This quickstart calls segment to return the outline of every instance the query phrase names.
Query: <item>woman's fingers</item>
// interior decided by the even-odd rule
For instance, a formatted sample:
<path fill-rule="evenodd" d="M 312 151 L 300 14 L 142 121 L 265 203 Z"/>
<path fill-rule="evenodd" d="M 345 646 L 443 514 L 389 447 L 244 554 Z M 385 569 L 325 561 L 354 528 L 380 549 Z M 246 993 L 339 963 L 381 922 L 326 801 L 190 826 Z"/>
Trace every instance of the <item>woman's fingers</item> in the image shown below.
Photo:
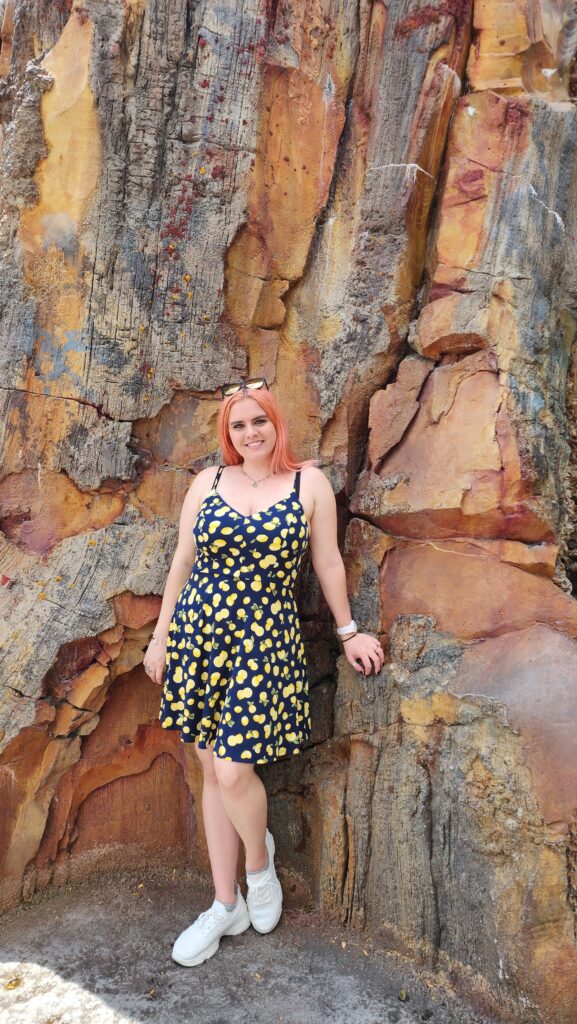
<path fill-rule="evenodd" d="M 361 661 L 363 674 L 365 675 L 370 674 L 372 667 L 370 659 L 367 654 L 363 652 L 363 654 L 359 655 L 358 658 Z"/>
<path fill-rule="evenodd" d="M 346 652 L 348 661 L 357 671 L 362 672 L 364 676 L 379 672 L 384 664 L 385 656 L 381 645 L 373 636 L 363 634 L 349 643 L 355 647 L 355 651 L 350 650 Z"/>
<path fill-rule="evenodd" d="M 380 661 L 377 652 L 372 651 L 369 655 L 372 663 L 371 668 L 372 671 L 377 672 L 380 670 Z"/>
<path fill-rule="evenodd" d="M 159 662 L 157 665 L 144 659 L 143 666 L 145 671 L 149 678 L 158 685 L 162 684 L 164 669 L 164 662 Z"/>

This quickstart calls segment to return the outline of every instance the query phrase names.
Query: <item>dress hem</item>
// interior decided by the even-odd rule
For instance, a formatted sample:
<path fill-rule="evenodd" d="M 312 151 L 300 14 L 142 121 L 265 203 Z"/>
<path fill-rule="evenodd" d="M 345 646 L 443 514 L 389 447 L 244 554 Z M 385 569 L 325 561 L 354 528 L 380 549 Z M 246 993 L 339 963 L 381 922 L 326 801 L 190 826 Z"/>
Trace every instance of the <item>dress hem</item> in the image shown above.
<path fill-rule="evenodd" d="M 233 758 L 229 756 L 222 757 L 215 753 L 213 754 L 217 759 L 234 763 L 243 764 L 264 764 L 277 762 L 302 753 L 301 747 L 296 747 L 280 757 L 268 757 L 259 759 L 237 758 Z M 199 748 L 203 750 L 208 748 L 206 741 L 203 742 L 193 735 L 183 735 L 179 725 L 166 726 L 161 723 L 161 727 L 166 731 L 179 732 L 179 740 L 184 743 L 189 744 L 198 744 Z M 301 745 L 308 741 L 311 736 L 310 732 L 307 734 L 303 734 L 300 741 Z M 215 746 L 218 741 L 214 739 L 213 743 Z"/>

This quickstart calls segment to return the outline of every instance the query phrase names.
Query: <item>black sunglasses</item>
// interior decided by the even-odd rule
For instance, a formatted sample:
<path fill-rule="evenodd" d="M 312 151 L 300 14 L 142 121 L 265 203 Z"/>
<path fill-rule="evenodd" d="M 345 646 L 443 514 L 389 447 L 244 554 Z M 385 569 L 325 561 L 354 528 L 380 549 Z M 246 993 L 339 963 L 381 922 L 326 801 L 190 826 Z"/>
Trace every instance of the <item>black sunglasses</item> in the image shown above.
<path fill-rule="evenodd" d="M 223 399 L 232 395 L 242 390 L 246 392 L 263 388 L 269 389 L 266 381 L 263 377 L 258 377 L 238 382 L 230 383 L 222 386 L 221 389 Z"/>

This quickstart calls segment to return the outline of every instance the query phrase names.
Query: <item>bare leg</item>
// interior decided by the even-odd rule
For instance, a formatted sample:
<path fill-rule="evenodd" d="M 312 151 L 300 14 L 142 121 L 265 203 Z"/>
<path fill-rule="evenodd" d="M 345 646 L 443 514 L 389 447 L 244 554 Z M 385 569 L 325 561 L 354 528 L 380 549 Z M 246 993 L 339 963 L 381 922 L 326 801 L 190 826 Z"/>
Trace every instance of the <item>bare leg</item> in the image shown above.
<path fill-rule="evenodd" d="M 230 820 L 233 824 L 245 847 L 247 871 L 258 871 L 265 867 L 267 862 L 267 852 L 265 844 L 265 836 L 267 824 L 267 799 L 265 787 L 251 764 L 244 764 L 228 761 L 214 757 L 214 768 L 220 789 L 222 803 Z"/>
<path fill-rule="evenodd" d="M 239 847 L 239 834 L 226 811 L 221 798 L 221 790 L 214 769 L 213 748 L 201 749 L 195 743 L 195 750 L 203 769 L 202 811 L 216 899 L 226 903 L 233 903 L 236 899 L 236 877 Z"/>

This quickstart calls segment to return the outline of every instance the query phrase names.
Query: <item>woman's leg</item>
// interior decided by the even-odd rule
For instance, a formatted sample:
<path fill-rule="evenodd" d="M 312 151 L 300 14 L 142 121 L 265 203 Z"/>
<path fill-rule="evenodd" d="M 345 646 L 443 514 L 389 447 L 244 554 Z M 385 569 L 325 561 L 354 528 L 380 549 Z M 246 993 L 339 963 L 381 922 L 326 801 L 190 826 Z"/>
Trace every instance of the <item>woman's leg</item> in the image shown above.
<path fill-rule="evenodd" d="M 229 818 L 245 846 L 246 871 L 258 871 L 264 868 L 267 862 L 267 852 L 265 844 L 265 836 L 267 824 L 267 797 L 265 787 L 251 764 L 245 764 L 228 761 L 214 757 L 214 769 L 219 785 L 222 804 Z"/>
<path fill-rule="evenodd" d="M 224 806 L 221 796 L 221 791 L 214 768 L 213 748 L 201 749 L 195 743 L 195 750 L 203 768 L 203 786 L 202 803 L 203 819 L 211 867 L 215 888 L 215 898 L 224 903 L 233 903 L 236 899 L 236 879 L 239 845 L 239 835 Z"/>

